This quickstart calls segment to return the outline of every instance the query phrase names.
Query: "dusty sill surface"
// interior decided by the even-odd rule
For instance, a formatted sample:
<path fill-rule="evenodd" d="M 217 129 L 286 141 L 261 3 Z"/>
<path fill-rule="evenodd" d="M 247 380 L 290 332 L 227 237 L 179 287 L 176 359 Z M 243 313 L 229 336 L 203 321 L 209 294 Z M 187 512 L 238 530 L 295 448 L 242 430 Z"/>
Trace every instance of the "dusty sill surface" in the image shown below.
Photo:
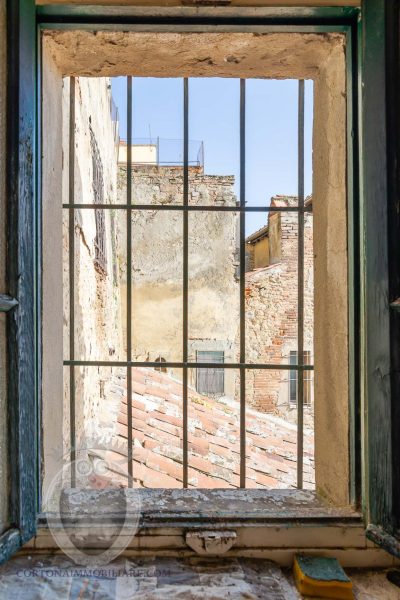
<path fill-rule="evenodd" d="M 121 551 L 125 556 L 141 558 L 152 557 L 188 558 L 199 555 L 199 546 L 216 548 L 215 554 L 229 558 L 252 558 L 272 560 L 281 566 L 288 567 L 292 564 L 294 554 L 299 551 L 336 557 L 345 567 L 389 567 L 397 564 L 393 558 L 366 538 L 365 527 L 360 514 L 349 507 L 333 507 L 318 497 L 314 492 L 294 490 L 197 490 L 129 489 L 124 488 L 97 490 L 64 490 L 61 498 L 62 514 L 49 513 L 40 517 L 36 536 L 22 549 L 21 554 L 62 554 L 56 539 L 60 532 L 70 538 L 83 533 L 92 537 L 112 535 L 117 531 L 121 532 Z M 221 545 L 215 540 L 221 536 Z M 93 548 L 89 543 L 85 548 Z"/>
<path fill-rule="evenodd" d="M 125 502 L 121 508 L 121 498 L 126 498 L 131 510 L 140 512 L 140 527 L 168 526 L 172 527 L 213 525 L 217 527 L 222 524 L 241 525 L 268 523 L 301 522 L 344 522 L 361 525 L 361 515 L 350 507 L 334 507 L 317 496 L 315 492 L 300 490 L 230 490 L 216 489 L 212 490 L 140 489 L 120 489 L 88 490 L 66 489 L 63 493 L 63 513 L 67 519 L 75 520 L 85 514 L 96 514 L 99 518 L 104 517 L 118 521 L 125 518 Z M 45 512 L 39 517 L 39 527 L 46 527 L 47 519 Z"/>

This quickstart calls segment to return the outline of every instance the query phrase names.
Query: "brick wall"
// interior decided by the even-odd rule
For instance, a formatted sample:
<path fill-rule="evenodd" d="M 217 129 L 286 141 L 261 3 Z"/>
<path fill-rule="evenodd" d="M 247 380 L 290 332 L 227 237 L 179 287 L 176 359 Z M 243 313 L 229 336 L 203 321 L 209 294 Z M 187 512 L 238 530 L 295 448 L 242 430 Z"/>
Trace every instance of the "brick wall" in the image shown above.
<path fill-rule="evenodd" d="M 246 342 L 247 362 L 283 364 L 289 363 L 290 351 L 297 351 L 298 271 L 297 267 L 298 245 L 298 217 L 296 213 L 284 212 L 270 214 L 270 244 L 270 264 L 266 268 L 249 271 L 246 275 Z M 274 413 L 291 420 L 296 419 L 296 408 L 289 405 L 289 371 L 277 370 L 249 370 L 246 375 L 246 388 L 248 401 L 251 406 L 264 412 Z M 313 352 L 313 252 L 312 214 L 305 214 L 305 223 L 304 314 L 304 349 Z M 272 202 L 278 205 L 295 205 L 297 198 L 281 198 Z M 307 410 L 306 421 L 312 419 L 312 408 Z"/>

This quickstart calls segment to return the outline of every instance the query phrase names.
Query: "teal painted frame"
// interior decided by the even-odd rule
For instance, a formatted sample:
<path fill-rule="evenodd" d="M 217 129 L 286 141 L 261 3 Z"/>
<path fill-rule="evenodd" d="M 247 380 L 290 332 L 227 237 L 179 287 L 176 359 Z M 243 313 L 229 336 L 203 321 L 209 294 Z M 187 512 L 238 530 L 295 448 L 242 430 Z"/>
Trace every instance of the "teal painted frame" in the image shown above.
<path fill-rule="evenodd" d="M 38 253 L 37 222 L 37 155 L 36 40 L 35 7 L 34 0 L 7 0 L 7 53 L 8 59 L 7 82 L 7 146 L 6 185 L 7 207 L 7 283 L 10 297 L 16 300 L 16 304 L 7 312 L 7 368 L 9 459 L 9 512 L 10 528 L 0 536 L 0 562 L 4 561 L 35 534 L 38 503 L 38 427 L 39 381 L 37 368 L 38 348 L 38 312 L 37 259 Z"/>
<path fill-rule="evenodd" d="M 362 78 L 363 133 L 362 146 L 362 174 L 364 205 L 361 238 L 365 260 L 362 295 L 363 309 L 363 352 L 365 368 L 363 386 L 364 407 L 363 432 L 365 441 L 364 482 L 365 512 L 368 525 L 367 536 L 395 556 L 400 557 L 400 395 L 400 322 L 396 302 L 400 296 L 399 235 L 400 231 L 399 206 L 400 123 L 398 112 L 400 97 L 400 10 L 397 0 L 364 0 L 363 11 Z"/>

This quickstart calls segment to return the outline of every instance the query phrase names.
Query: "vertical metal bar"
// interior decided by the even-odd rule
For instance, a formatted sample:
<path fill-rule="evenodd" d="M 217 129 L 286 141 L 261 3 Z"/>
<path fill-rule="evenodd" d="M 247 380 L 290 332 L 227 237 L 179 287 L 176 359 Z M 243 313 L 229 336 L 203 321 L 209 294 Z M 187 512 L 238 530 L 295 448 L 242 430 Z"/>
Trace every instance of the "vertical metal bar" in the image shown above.
<path fill-rule="evenodd" d="M 183 448 L 183 487 L 187 489 L 188 483 L 188 373 L 187 369 L 188 353 L 188 216 L 189 218 L 188 210 L 184 210 L 183 213 L 183 341 L 183 347 L 182 351 L 184 364 L 183 369 L 183 438 L 182 442 Z M 189 184 L 189 173 L 188 169 L 189 161 L 189 125 L 188 121 L 189 101 L 189 92 L 188 79 L 184 78 L 183 84 L 184 84 L 184 141 L 183 156 L 184 160 L 183 169 L 183 206 L 187 208 L 188 204 Z"/>
<path fill-rule="evenodd" d="M 69 209 L 69 292 L 70 304 L 69 309 L 70 331 L 69 350 L 70 360 L 74 360 L 75 356 L 74 352 L 75 342 L 75 313 L 74 309 L 75 297 L 75 279 L 74 274 L 75 264 L 75 210 L 72 208 Z M 75 77 L 70 77 L 70 103 L 69 126 L 69 204 L 74 205 L 75 189 Z M 76 483 L 76 432 L 75 399 L 75 369 L 73 365 L 70 365 L 69 373 L 70 389 L 70 450 L 71 472 L 71 487 L 75 487 Z"/>
<path fill-rule="evenodd" d="M 298 206 L 299 210 L 298 215 L 298 352 L 297 352 L 299 368 L 297 374 L 298 381 L 297 390 L 297 486 L 300 490 L 303 486 L 303 428 L 304 392 L 304 372 L 303 368 L 304 364 L 304 80 L 299 80 L 298 93 Z"/>
<path fill-rule="evenodd" d="M 127 216 L 126 226 L 127 232 L 127 293 L 126 297 L 127 307 L 126 339 L 127 351 L 127 362 L 132 361 L 132 255 L 131 251 L 132 225 L 131 221 L 132 213 L 131 207 L 132 205 L 132 77 L 128 75 L 127 80 Z M 132 367 L 127 365 L 127 441 L 128 449 L 127 453 L 128 467 L 128 487 L 132 487 L 133 481 L 133 450 L 132 427 Z"/>
<path fill-rule="evenodd" d="M 246 387 L 245 382 L 246 371 L 243 365 L 246 361 L 245 340 L 245 213 L 243 209 L 240 213 L 240 365 L 240 465 L 240 487 L 245 488 L 246 470 L 245 456 L 246 452 L 246 402 L 245 391 Z M 246 147 L 245 140 L 246 133 L 245 126 L 245 103 L 246 81 L 243 79 L 240 80 L 240 207 L 244 208 L 246 203 L 245 196 L 245 151 Z"/>

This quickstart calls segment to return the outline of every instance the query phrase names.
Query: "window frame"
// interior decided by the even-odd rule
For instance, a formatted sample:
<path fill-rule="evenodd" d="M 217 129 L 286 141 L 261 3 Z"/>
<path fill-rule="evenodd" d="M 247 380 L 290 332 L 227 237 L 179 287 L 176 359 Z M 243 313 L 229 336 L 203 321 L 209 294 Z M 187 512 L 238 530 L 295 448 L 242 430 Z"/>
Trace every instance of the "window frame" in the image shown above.
<path fill-rule="evenodd" d="M 196 9 L 196 17 L 191 9 L 160 9 L 160 7 L 144 12 L 138 7 L 121 7 L 114 9 L 107 7 L 61 6 L 38 6 L 39 26 L 40 30 L 49 29 L 80 30 L 91 31 L 99 29 L 106 30 L 127 30 L 175 32 L 192 31 L 210 31 L 220 24 L 224 31 L 252 31 L 294 33 L 312 33 L 339 32 L 345 34 L 347 50 L 346 55 L 347 105 L 347 127 L 346 136 L 348 147 L 347 157 L 348 175 L 348 238 L 349 256 L 355 256 L 358 251 L 357 229 L 358 225 L 357 203 L 358 199 L 357 153 L 358 143 L 357 122 L 358 106 L 358 78 L 357 61 L 358 9 L 348 8 L 319 8 L 307 9 L 306 14 L 302 8 L 268 8 L 254 9 L 250 18 L 246 9 L 212 9 L 212 16 L 208 9 Z M 349 320 L 352 325 L 349 329 L 349 374 L 351 381 L 349 385 L 350 405 L 350 457 L 351 473 L 348 484 L 350 501 L 356 506 L 359 502 L 359 462 L 360 456 L 356 437 L 358 429 L 359 409 L 356 403 L 358 384 L 355 377 L 355 364 L 357 360 L 359 324 L 356 313 L 357 296 L 350 293 L 349 304 Z M 358 259 L 353 262 L 348 260 L 348 280 L 355 283 L 348 288 L 358 289 Z M 132 104 L 128 85 L 128 106 Z M 245 455 L 244 442 L 241 455 Z"/>
<path fill-rule="evenodd" d="M 362 47 L 358 8 L 275 8 L 246 11 L 246 9 L 217 9 L 213 15 L 199 9 L 195 15 L 184 9 L 178 13 L 155 8 L 153 12 L 127 7 L 44 6 L 35 8 L 33 0 L 8 1 L 8 59 L 10 64 L 8 84 L 8 235 L 10 242 L 8 256 L 9 309 L 8 326 L 8 385 L 10 412 L 10 463 L 16 476 L 12 478 L 12 497 L 14 501 L 13 528 L 1 536 L 0 560 L 4 560 L 35 533 L 37 508 L 40 503 L 39 480 L 40 429 L 38 423 L 40 403 L 40 323 L 40 201 L 39 140 L 37 133 L 40 128 L 40 58 L 37 54 L 38 34 L 42 27 L 124 29 L 137 26 L 161 27 L 198 26 L 207 28 L 222 24 L 233 28 L 263 26 L 275 31 L 344 31 L 348 37 L 347 76 L 350 92 L 347 99 L 350 167 L 348 173 L 349 217 L 349 254 L 355 258 L 349 261 L 350 301 L 350 372 L 351 500 L 357 505 L 361 497 L 361 424 L 361 390 L 370 414 L 363 451 L 370 449 L 363 457 L 363 501 L 368 519 L 392 529 L 391 509 L 392 480 L 385 468 L 387 443 L 392 444 L 392 434 L 400 417 L 389 410 L 385 414 L 385 430 L 390 438 L 382 445 L 383 437 L 374 432 L 374 420 L 380 413 L 380 402 L 387 406 L 391 401 L 390 387 L 383 390 L 376 378 L 376 365 L 385 364 L 384 376 L 391 368 L 389 341 L 384 332 L 388 333 L 389 307 L 383 292 L 378 309 L 373 303 L 377 284 L 387 283 L 389 267 L 386 248 L 379 255 L 377 245 L 364 248 L 364 235 L 377 235 L 376 217 L 384 217 L 378 231 L 387 239 L 386 219 L 387 179 L 392 158 L 398 155 L 398 148 L 388 149 L 386 113 L 388 99 L 393 99 L 393 89 L 386 98 L 386 80 L 387 58 L 382 41 L 387 30 L 386 17 L 396 14 L 392 3 L 365 1 L 364 42 Z M 362 127 L 362 151 L 363 169 L 360 182 L 358 146 L 358 124 Z M 375 494 L 382 489 L 375 482 L 379 470 L 388 501 L 382 504 Z M 359 121 L 361 74 L 365 85 L 363 95 L 364 117 Z M 378 349 L 372 339 L 384 320 L 384 327 L 379 337 L 382 343 Z M 389 201 L 393 202 L 393 180 L 391 182 Z M 378 65 L 372 56 L 377 49 L 379 54 Z M 360 66 L 357 57 L 362 55 L 366 61 Z M 375 124 L 371 116 L 382 115 Z M 377 79 L 382 83 L 375 95 Z M 359 346 L 360 337 L 363 341 L 362 355 Z M 378 174 L 375 183 L 371 174 Z"/>
<path fill-rule="evenodd" d="M 5 561 L 35 534 L 38 508 L 40 501 L 40 462 L 39 458 L 40 438 L 39 420 L 41 367 L 39 358 L 40 338 L 39 318 L 40 312 L 39 278 L 40 268 L 40 254 L 38 250 L 39 230 L 38 225 L 40 221 L 38 195 L 39 176 L 37 158 L 40 153 L 38 146 L 38 123 L 37 37 L 35 5 L 33 0 L 7 1 L 7 130 L 6 151 L 7 241 L 7 277 L 8 293 L 1 304 L 1 311 L 7 313 L 7 367 L 8 437 L 9 487 L 9 514 L 10 528 L 0 535 L 0 563 Z"/>

